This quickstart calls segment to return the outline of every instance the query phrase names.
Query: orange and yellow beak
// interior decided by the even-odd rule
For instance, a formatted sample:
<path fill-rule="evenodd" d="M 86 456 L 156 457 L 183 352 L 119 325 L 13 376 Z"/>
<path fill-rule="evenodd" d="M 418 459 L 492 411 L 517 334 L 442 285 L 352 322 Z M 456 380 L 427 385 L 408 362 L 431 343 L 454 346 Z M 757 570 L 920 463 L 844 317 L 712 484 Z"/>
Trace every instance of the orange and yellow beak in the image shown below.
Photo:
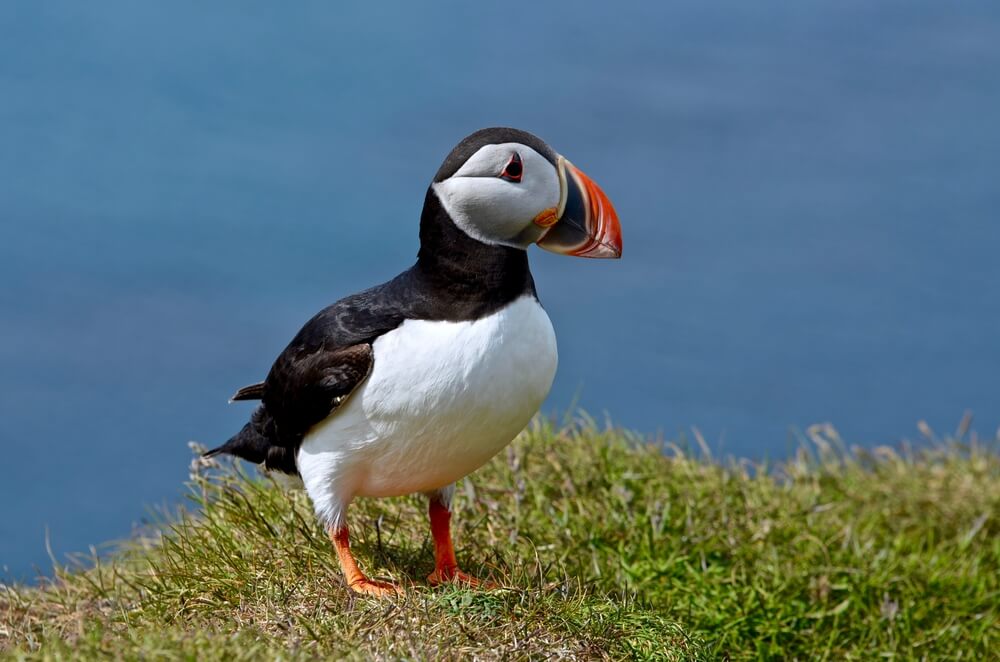
<path fill-rule="evenodd" d="M 620 224 L 616 213 L 608 197 L 591 179 L 565 159 L 560 156 L 558 169 L 561 187 L 560 206 L 541 213 L 534 222 L 545 230 L 536 243 L 543 249 L 556 253 L 589 258 L 620 258 L 622 251 L 622 237 Z"/>

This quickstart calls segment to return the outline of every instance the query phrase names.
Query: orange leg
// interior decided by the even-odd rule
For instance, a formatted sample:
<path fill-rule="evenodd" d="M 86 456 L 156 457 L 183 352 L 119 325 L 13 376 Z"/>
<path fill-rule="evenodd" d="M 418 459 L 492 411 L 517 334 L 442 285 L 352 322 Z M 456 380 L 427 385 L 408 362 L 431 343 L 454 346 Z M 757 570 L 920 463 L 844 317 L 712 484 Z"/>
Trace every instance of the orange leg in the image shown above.
<path fill-rule="evenodd" d="M 331 529 L 327 532 L 334 546 L 346 580 L 350 589 L 357 593 L 376 596 L 394 595 L 403 593 L 402 588 L 390 583 L 372 580 L 366 577 L 359 569 L 350 549 L 348 528 L 344 526 L 337 530 Z"/>
<path fill-rule="evenodd" d="M 485 584 L 480 580 L 459 570 L 450 533 L 450 524 L 451 514 L 447 506 L 437 497 L 431 497 L 429 505 L 429 516 L 435 551 L 435 569 L 428 577 L 428 582 L 432 585 L 437 585 L 448 582 L 459 582 L 475 587 Z"/>

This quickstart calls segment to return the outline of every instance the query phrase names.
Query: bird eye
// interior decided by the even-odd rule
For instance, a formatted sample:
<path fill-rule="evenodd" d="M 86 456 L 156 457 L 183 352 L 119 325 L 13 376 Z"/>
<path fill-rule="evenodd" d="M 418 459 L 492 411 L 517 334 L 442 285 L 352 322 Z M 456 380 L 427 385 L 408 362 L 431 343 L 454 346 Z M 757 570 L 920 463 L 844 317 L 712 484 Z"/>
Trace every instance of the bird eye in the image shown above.
<path fill-rule="evenodd" d="M 501 174 L 500 177 L 505 180 L 517 183 L 521 181 L 522 178 L 523 168 L 521 157 L 515 152 Z"/>

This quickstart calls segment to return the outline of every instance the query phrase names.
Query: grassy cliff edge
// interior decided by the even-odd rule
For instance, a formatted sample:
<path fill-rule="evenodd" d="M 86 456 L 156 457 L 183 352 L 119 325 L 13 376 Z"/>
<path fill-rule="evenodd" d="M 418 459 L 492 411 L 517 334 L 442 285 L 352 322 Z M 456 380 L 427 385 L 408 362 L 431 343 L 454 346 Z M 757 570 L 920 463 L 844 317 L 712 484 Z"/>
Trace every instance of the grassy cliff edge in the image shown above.
<path fill-rule="evenodd" d="M 479 592 L 457 587 L 431 589 L 422 581 L 433 565 L 423 499 L 357 500 L 350 512 L 353 546 L 362 566 L 371 574 L 409 583 L 407 595 L 395 600 L 360 599 L 347 593 L 329 543 L 301 491 L 288 492 L 272 479 L 196 460 L 191 469 L 191 509 L 172 514 L 160 532 L 128 542 L 111 557 L 87 569 L 60 569 L 55 579 L 38 587 L 0 586 L 0 657 L 49 659 L 96 657 L 159 659 L 309 659 L 318 657 L 439 659 L 636 658 L 664 659 L 835 658 L 997 659 L 1000 635 L 1000 441 L 961 434 L 962 439 L 926 440 L 919 449 L 847 449 L 830 426 L 812 427 L 792 460 L 768 466 L 717 461 L 585 420 L 560 428 L 540 418 L 503 453 L 458 487 L 454 524 L 459 560 L 467 570 L 501 583 L 501 590 Z"/>

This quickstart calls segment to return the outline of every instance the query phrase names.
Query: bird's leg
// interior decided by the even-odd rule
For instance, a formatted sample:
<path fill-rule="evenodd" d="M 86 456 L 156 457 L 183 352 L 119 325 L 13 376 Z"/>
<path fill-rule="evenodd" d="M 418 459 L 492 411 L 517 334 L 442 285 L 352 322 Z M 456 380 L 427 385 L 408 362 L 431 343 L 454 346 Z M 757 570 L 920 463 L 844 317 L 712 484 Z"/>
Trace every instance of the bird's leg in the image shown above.
<path fill-rule="evenodd" d="M 434 544 L 435 560 L 435 569 L 428 577 L 428 582 L 432 585 L 437 585 L 448 582 L 455 582 L 464 583 L 476 588 L 484 583 L 480 580 L 459 570 L 451 537 L 450 529 L 451 511 L 439 494 L 432 494 L 429 500 L 429 517 Z"/>
<path fill-rule="evenodd" d="M 329 528 L 328 533 L 335 549 L 347 583 L 351 590 L 357 593 L 376 596 L 403 594 L 402 588 L 393 584 L 369 579 L 361 572 L 350 550 L 348 527 L 345 525 L 338 528 Z"/>

